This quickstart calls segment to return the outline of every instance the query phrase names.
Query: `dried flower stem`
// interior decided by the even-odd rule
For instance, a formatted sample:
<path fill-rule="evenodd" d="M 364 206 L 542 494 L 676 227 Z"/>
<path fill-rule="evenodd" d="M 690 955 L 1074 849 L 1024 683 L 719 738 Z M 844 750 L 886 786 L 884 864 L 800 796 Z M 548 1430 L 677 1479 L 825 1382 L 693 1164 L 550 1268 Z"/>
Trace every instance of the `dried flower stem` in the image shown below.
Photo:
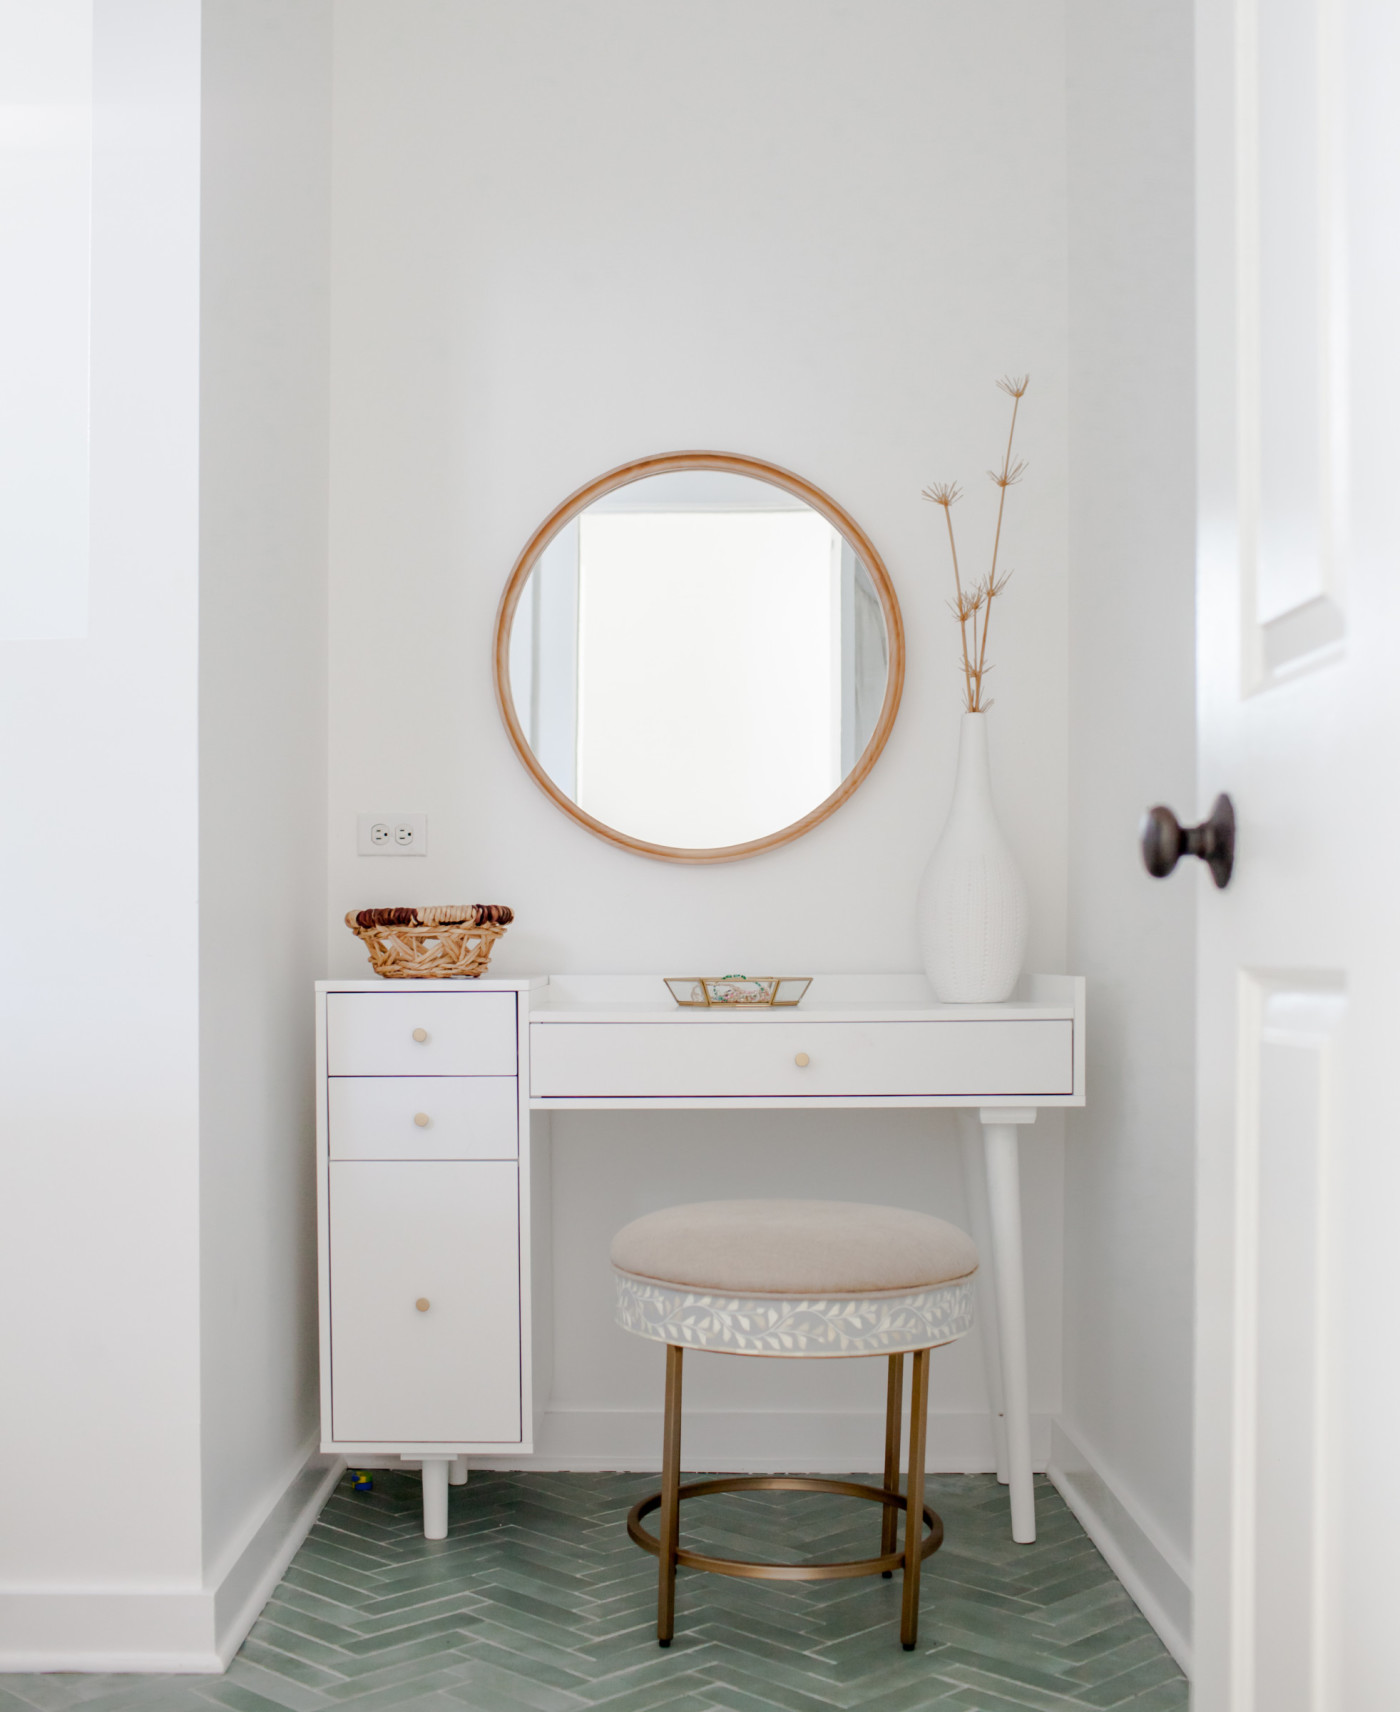
<path fill-rule="evenodd" d="M 1027 376 L 1016 381 L 1006 376 L 997 384 L 1013 398 L 1013 410 L 1001 475 L 992 474 L 992 479 L 999 489 L 999 503 L 990 572 L 986 587 L 986 610 L 983 621 L 981 643 L 976 676 L 980 695 L 981 680 L 985 667 L 986 642 L 992 601 L 1006 584 L 997 584 L 996 573 L 1007 488 L 1019 480 L 1025 465 L 1011 466 L 1011 454 L 1020 400 L 1028 383 Z"/>
<path fill-rule="evenodd" d="M 951 522 L 951 506 L 944 504 L 944 510 L 954 571 L 957 597 L 957 610 L 961 633 L 966 695 L 970 705 L 972 698 L 972 685 L 967 633 L 968 611 L 963 597 L 954 534 Z M 974 651 L 976 646 L 976 608 L 972 612 Z"/>
<path fill-rule="evenodd" d="M 968 712 L 983 712 L 993 704 L 983 700 L 983 680 L 987 671 L 986 652 L 992 601 L 1006 588 L 1011 572 L 997 578 L 1006 489 L 1020 481 L 1026 467 L 1024 463 L 1011 463 L 1020 400 L 1028 387 L 1028 376 L 1000 378 L 997 385 L 1013 399 L 1013 411 L 1001 470 L 987 473 L 1000 492 L 990 570 L 987 578 L 965 593 L 962 584 L 950 508 L 962 495 L 956 483 L 937 483 L 923 490 L 923 497 L 943 507 L 954 569 L 956 600 L 952 607 L 960 625 L 965 685 L 965 705 Z"/>

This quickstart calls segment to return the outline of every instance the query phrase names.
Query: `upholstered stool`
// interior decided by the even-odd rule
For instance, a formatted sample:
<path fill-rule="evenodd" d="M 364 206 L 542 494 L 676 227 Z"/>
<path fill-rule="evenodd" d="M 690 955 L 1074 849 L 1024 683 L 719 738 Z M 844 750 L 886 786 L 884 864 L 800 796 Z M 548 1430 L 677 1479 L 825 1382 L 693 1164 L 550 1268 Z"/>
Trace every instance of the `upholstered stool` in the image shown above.
<path fill-rule="evenodd" d="M 666 1647 L 673 1637 L 675 1572 L 678 1565 L 734 1576 L 775 1580 L 826 1580 L 903 1571 L 901 1639 L 907 1651 L 916 1643 L 921 1562 L 943 1541 L 942 1521 L 923 1504 L 929 1353 L 970 1330 L 977 1249 L 961 1229 L 924 1213 L 879 1206 L 811 1201 L 755 1200 L 682 1205 L 647 1215 L 620 1230 L 610 1250 L 617 1288 L 617 1320 L 624 1329 L 667 1344 L 662 1487 L 630 1511 L 629 1537 L 659 1558 L 658 1641 Z M 888 1356 L 884 1486 L 796 1477 L 744 1477 L 680 1484 L 682 1360 L 685 1348 L 740 1355 L 807 1359 Z M 679 1545 L 679 1503 L 686 1498 L 746 1490 L 817 1491 L 872 1500 L 883 1507 L 880 1555 L 856 1561 L 809 1565 L 758 1563 L 697 1553 Z M 903 1367 L 905 1354 L 913 1353 L 907 1497 L 899 1493 Z M 660 1538 L 643 1529 L 643 1518 L 659 1509 Z M 897 1549 L 898 1512 L 905 1512 L 904 1549 Z"/>

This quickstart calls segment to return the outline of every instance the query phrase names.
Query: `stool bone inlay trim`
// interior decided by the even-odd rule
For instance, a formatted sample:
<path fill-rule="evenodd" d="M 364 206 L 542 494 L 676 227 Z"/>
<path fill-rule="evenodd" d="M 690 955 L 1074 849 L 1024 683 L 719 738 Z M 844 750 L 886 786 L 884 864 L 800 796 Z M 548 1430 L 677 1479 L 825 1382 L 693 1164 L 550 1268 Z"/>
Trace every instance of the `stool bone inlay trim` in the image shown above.
<path fill-rule="evenodd" d="M 679 1289 L 615 1270 L 617 1296 L 616 1323 L 626 1331 L 669 1344 L 757 1356 L 836 1357 L 895 1353 L 940 1345 L 966 1335 L 973 1323 L 972 1277 L 908 1293 L 839 1297 L 739 1296 Z"/>

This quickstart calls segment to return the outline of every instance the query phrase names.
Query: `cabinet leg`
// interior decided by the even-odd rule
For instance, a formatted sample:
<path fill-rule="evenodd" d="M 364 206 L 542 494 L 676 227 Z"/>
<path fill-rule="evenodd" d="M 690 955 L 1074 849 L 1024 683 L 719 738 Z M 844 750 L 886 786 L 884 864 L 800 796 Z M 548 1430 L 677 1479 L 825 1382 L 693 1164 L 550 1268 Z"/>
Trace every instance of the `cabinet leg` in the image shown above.
<path fill-rule="evenodd" d="M 468 1464 L 465 1456 L 458 1456 L 452 1460 L 449 1468 L 448 1483 L 454 1486 L 462 1486 L 468 1483 Z"/>
<path fill-rule="evenodd" d="M 448 1471 L 452 1459 L 445 1457 L 433 1457 L 422 1460 L 422 1481 L 424 1536 L 429 1539 L 445 1539 L 448 1531 Z"/>
<path fill-rule="evenodd" d="M 1036 1530 L 1030 1444 L 1027 1342 L 1019 1171 L 1018 1131 L 1015 1124 L 984 1121 L 983 1130 L 1000 1337 L 1013 1540 L 1021 1544 L 1035 1541 Z"/>

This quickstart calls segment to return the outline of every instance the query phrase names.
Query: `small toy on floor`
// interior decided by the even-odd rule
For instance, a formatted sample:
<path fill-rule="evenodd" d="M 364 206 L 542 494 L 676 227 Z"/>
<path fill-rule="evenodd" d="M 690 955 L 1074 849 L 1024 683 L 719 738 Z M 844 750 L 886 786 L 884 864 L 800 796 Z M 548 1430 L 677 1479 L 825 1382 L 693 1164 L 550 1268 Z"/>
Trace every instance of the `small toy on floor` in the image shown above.
<path fill-rule="evenodd" d="M 373 1478 L 369 1472 L 364 1470 L 352 1470 L 352 1491 L 357 1492 L 371 1492 L 374 1488 Z"/>

